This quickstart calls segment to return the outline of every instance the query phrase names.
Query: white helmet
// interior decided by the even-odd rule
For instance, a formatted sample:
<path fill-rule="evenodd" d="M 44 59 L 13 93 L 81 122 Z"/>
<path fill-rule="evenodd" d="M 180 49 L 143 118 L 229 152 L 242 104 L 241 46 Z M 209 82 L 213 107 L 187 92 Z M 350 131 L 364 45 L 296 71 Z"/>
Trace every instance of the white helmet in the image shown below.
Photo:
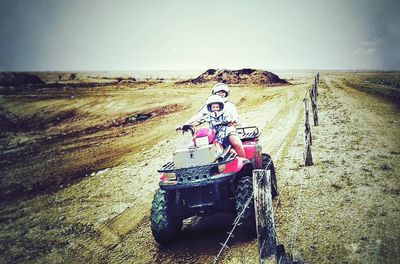
<path fill-rule="evenodd" d="M 209 96 L 206 102 L 207 110 L 210 112 L 212 112 L 211 105 L 214 104 L 219 104 L 220 108 L 219 112 L 222 112 L 224 108 L 224 101 L 222 97 L 218 95 L 214 94 L 210 96 Z"/>
<path fill-rule="evenodd" d="M 212 94 L 216 94 L 217 92 L 222 91 L 226 92 L 226 97 L 230 96 L 229 95 L 229 91 L 230 93 L 228 85 L 224 83 L 218 83 L 214 85 L 212 89 Z"/>

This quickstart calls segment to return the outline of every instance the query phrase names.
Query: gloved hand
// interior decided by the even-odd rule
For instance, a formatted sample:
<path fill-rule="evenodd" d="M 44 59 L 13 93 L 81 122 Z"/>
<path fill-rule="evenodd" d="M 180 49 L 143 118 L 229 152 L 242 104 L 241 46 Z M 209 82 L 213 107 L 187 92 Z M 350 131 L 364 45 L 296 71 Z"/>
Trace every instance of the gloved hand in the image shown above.
<path fill-rule="evenodd" d="M 176 131 L 183 130 L 185 132 L 187 132 L 189 130 L 193 130 L 193 125 L 189 125 L 185 124 L 184 125 L 176 127 Z"/>
<path fill-rule="evenodd" d="M 186 125 L 186 124 L 182 126 L 182 130 L 186 132 L 191 131 L 189 130 L 194 130 L 194 129 L 193 125 Z"/>

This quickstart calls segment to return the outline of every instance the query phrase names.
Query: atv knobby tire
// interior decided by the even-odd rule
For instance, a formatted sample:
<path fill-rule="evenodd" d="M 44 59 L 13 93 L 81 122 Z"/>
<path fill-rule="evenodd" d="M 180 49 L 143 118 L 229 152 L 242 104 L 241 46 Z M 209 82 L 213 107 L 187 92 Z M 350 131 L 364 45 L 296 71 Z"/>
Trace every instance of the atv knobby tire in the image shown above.
<path fill-rule="evenodd" d="M 262 158 L 263 166 L 266 170 L 270 170 L 271 180 L 271 193 L 273 199 L 279 195 L 277 183 L 277 179 L 276 178 L 274 165 L 272 160 L 271 156 L 265 153 L 262 153 Z"/>
<path fill-rule="evenodd" d="M 168 194 L 166 191 L 158 189 L 153 199 L 151 211 L 151 227 L 152 233 L 155 239 L 158 243 L 162 245 L 174 239 L 177 234 L 181 229 L 182 225 L 182 221 L 174 220 L 169 214 L 169 203 Z"/>
<path fill-rule="evenodd" d="M 236 228 L 237 234 L 242 238 L 252 238 L 256 236 L 256 230 L 255 213 L 253 195 L 253 185 L 251 177 L 246 176 L 240 179 L 237 186 L 235 195 L 236 201 L 236 212 L 238 219 L 238 225 Z"/>

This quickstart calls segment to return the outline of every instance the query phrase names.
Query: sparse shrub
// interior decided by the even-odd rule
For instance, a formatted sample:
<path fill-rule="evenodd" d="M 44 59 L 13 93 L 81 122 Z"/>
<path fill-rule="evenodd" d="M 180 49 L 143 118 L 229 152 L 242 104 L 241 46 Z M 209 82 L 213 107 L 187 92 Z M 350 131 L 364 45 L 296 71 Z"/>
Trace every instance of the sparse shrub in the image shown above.
<path fill-rule="evenodd" d="M 392 170 L 391 166 L 385 163 L 380 165 L 380 169 L 385 171 L 386 170 Z"/>

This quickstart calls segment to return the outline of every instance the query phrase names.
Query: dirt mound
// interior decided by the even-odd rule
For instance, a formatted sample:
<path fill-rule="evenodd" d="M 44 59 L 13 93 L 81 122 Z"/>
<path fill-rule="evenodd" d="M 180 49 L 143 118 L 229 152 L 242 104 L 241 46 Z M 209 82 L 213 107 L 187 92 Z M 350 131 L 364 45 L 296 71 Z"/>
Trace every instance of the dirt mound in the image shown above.
<path fill-rule="evenodd" d="M 14 86 L 30 84 L 33 84 L 42 85 L 46 83 L 38 77 L 38 76 L 26 73 L 18 73 L 6 72 L 8 73 L 2 72 L 4 73 L 0 73 L 0 85 L 3 86 Z"/>
<path fill-rule="evenodd" d="M 287 80 L 280 79 L 277 75 L 267 71 L 257 70 L 255 69 L 245 68 L 238 70 L 232 70 L 222 69 L 218 70 L 214 69 L 209 69 L 199 76 L 197 78 L 188 80 L 180 83 L 192 83 L 194 84 L 212 82 L 223 82 L 229 84 L 249 84 L 272 85 L 277 85 L 288 84 Z"/>

